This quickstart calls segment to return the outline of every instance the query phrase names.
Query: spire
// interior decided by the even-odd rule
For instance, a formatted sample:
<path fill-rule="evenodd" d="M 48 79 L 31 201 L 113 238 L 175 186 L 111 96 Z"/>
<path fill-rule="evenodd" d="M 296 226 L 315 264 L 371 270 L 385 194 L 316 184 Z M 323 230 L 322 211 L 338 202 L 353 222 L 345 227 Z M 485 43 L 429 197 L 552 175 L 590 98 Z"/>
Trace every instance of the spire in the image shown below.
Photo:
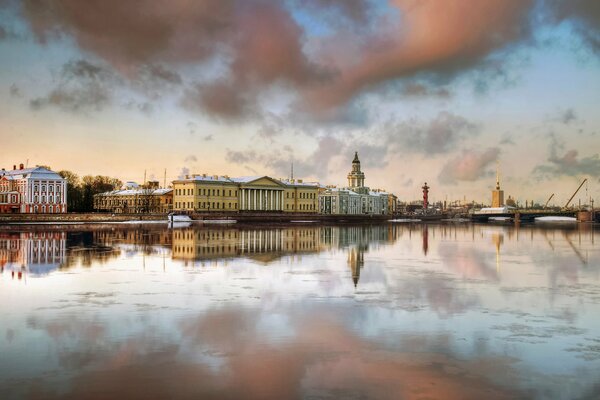
<path fill-rule="evenodd" d="M 356 150 L 355 155 L 353 161 L 353 163 L 360 163 L 358 156 L 358 154 Z"/>
<path fill-rule="evenodd" d="M 289 179 L 293 180 L 294 178 L 293 164 L 293 160 L 291 163 L 291 178 Z"/>
<path fill-rule="evenodd" d="M 496 186 L 496 190 L 500 190 L 499 173 L 499 163 L 497 160 L 497 175 Z"/>

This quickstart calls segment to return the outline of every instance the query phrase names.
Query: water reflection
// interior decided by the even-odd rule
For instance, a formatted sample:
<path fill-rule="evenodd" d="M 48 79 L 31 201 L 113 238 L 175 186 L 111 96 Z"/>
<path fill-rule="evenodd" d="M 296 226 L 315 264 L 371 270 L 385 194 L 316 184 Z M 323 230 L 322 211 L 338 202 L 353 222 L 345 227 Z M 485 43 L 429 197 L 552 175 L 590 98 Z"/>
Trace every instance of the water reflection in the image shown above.
<path fill-rule="evenodd" d="M 160 226 L 105 226 L 89 229 L 53 227 L 0 232 L 0 391 L 4 398 L 271 398 L 474 398 L 596 398 L 600 391 L 600 340 L 600 252 L 595 242 L 596 226 L 586 225 L 566 227 L 388 224 L 351 226 L 204 226 L 170 229 Z"/>
<path fill-rule="evenodd" d="M 5 270 L 10 273 L 13 278 L 17 275 L 18 279 L 26 278 L 28 274 L 37 275 L 42 275 L 47 274 L 56 269 L 66 260 L 66 234 L 63 232 L 22 232 L 16 233 L 4 232 L 0 232 L 0 271 L 4 272 Z"/>

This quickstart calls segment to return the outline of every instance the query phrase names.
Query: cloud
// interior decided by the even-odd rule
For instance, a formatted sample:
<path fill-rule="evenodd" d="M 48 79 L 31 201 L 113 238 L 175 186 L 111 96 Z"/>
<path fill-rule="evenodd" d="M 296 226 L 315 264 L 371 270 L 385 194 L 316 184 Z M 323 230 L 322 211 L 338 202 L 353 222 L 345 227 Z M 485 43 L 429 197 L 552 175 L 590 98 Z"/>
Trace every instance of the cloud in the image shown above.
<path fill-rule="evenodd" d="M 212 141 L 213 139 L 213 135 L 211 134 L 207 135 L 202 139 L 205 141 Z"/>
<path fill-rule="evenodd" d="M 566 125 L 567 125 L 578 120 L 578 117 L 575 111 L 571 108 L 562 111 L 558 117 L 558 120 L 562 123 Z"/>
<path fill-rule="evenodd" d="M 448 184 L 455 184 L 459 181 L 474 181 L 492 174 L 487 168 L 496 161 L 500 152 L 499 148 L 493 147 L 481 152 L 474 150 L 463 150 L 462 154 L 449 160 L 442 168 L 438 178 L 441 183 Z"/>
<path fill-rule="evenodd" d="M 409 97 L 436 97 L 444 99 L 449 98 L 451 95 L 450 91 L 446 88 L 435 88 L 430 85 L 420 83 L 410 82 L 403 86 L 402 91 L 402 95 Z"/>
<path fill-rule="evenodd" d="M 63 110 L 72 112 L 89 111 L 94 110 L 98 111 L 102 109 L 112 102 L 112 98 L 113 84 L 118 80 L 108 69 L 85 60 L 75 60 L 65 63 L 60 72 L 59 81 L 56 87 L 50 91 L 47 95 L 30 100 L 30 105 L 32 109 L 37 110 L 48 107 L 56 107 Z"/>
<path fill-rule="evenodd" d="M 567 150 L 564 154 L 559 155 L 559 150 L 564 149 L 564 144 L 560 142 L 553 136 L 550 145 L 550 155 L 547 160 L 547 164 L 540 164 L 533 169 L 533 174 L 541 177 L 550 179 L 554 177 L 563 176 L 571 176 L 588 175 L 594 177 L 600 176 L 600 157 L 597 153 L 587 157 L 580 158 L 578 150 L 574 149 Z"/>
<path fill-rule="evenodd" d="M 553 22 L 569 21 L 572 25 L 575 31 L 583 40 L 594 53 L 600 53 L 600 6 L 597 0 L 547 0 L 546 3 Z"/>
<path fill-rule="evenodd" d="M 188 155 L 185 159 L 184 161 L 187 162 L 197 162 L 197 157 L 194 155 Z"/>
<path fill-rule="evenodd" d="M 339 75 L 330 84 L 321 86 L 307 95 L 303 105 L 317 113 L 321 110 L 339 107 L 364 91 L 391 80 L 410 77 L 423 72 L 450 75 L 475 66 L 496 50 L 518 41 L 529 34 L 528 13 L 534 1 L 529 0 L 494 0 L 473 3 L 469 0 L 441 2 L 430 0 L 417 1 L 397 0 L 392 2 L 402 17 L 401 23 L 389 24 L 381 28 L 377 34 L 365 40 L 355 57 L 356 61 L 346 67 L 339 68 Z M 331 59 L 349 59 L 348 55 L 339 55 L 332 49 Z M 469 20 L 468 24 L 464 23 L 465 17 Z"/>
<path fill-rule="evenodd" d="M 179 174 L 178 175 L 178 179 L 183 179 L 188 175 L 190 174 L 190 169 L 186 167 L 182 167 Z"/>
<path fill-rule="evenodd" d="M 17 85 L 13 83 L 10 87 L 9 90 L 10 97 L 17 98 L 23 97 L 23 94 L 21 90 Z"/>
<path fill-rule="evenodd" d="M 429 122 L 425 124 L 414 119 L 397 123 L 387 123 L 384 128 L 387 143 L 394 148 L 394 151 L 402 151 L 407 149 L 425 154 L 435 154 L 446 153 L 455 149 L 464 139 L 479 134 L 479 129 L 478 125 L 460 116 L 447 112 L 441 112 Z"/>
<path fill-rule="evenodd" d="M 323 177 L 328 174 L 329 165 L 332 158 L 340 154 L 340 149 L 344 148 L 344 142 L 332 136 L 326 136 L 318 139 L 317 146 L 313 153 L 299 160 L 291 148 L 287 148 L 282 151 L 270 148 L 268 152 L 257 152 L 256 150 L 236 151 L 228 149 L 225 158 L 227 162 L 239 164 L 259 164 L 271 170 L 276 176 L 289 177 L 292 163 L 294 166 L 294 175 L 300 177 L 304 176 Z"/>
<path fill-rule="evenodd" d="M 72 39 L 84 52 L 93 54 L 106 61 L 135 87 L 154 97 L 160 96 L 165 86 L 181 99 L 181 103 L 186 109 L 210 115 L 220 121 L 241 121 L 266 114 L 261 95 L 274 90 L 286 92 L 294 115 L 313 118 L 317 121 L 353 121 L 348 108 L 354 107 L 364 94 L 374 92 L 399 82 L 405 96 L 449 97 L 448 83 L 460 74 L 471 73 L 478 91 L 488 91 L 490 80 L 511 81 L 505 53 L 530 40 L 533 25 L 569 21 L 592 47 L 598 47 L 598 9 L 596 0 L 494 0 L 480 1 L 392 0 L 388 3 L 357 0 L 321 0 L 280 2 L 261 0 L 150 1 L 110 3 L 96 0 L 88 1 L 54 0 L 41 1 L 27 0 L 22 3 L 22 13 L 37 40 L 42 44 L 65 36 Z M 179 71 L 203 70 L 190 81 L 183 79 Z M 71 97 L 59 92 L 54 95 L 55 102 L 72 103 Z M 543 8 L 548 17 L 544 19 L 531 16 Z"/>

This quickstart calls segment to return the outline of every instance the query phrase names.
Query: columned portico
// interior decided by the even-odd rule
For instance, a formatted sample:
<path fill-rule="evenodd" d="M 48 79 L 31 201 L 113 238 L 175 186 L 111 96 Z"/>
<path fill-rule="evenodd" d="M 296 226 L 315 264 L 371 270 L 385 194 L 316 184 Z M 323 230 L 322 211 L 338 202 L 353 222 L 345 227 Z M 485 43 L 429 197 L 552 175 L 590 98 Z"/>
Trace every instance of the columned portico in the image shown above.
<path fill-rule="evenodd" d="M 241 211 L 282 211 L 283 197 L 283 189 L 257 188 L 241 188 L 239 191 L 240 195 L 239 202 Z"/>

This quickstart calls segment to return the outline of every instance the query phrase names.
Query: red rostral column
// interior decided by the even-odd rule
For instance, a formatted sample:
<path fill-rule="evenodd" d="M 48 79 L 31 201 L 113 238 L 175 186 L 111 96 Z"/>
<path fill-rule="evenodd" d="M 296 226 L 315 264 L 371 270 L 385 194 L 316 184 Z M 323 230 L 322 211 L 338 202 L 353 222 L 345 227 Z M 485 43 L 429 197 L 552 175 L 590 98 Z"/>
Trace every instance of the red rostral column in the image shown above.
<path fill-rule="evenodd" d="M 428 193 L 430 188 L 427 184 L 426 181 L 423 187 L 422 186 L 423 194 L 423 208 L 426 209 L 428 208 Z"/>

